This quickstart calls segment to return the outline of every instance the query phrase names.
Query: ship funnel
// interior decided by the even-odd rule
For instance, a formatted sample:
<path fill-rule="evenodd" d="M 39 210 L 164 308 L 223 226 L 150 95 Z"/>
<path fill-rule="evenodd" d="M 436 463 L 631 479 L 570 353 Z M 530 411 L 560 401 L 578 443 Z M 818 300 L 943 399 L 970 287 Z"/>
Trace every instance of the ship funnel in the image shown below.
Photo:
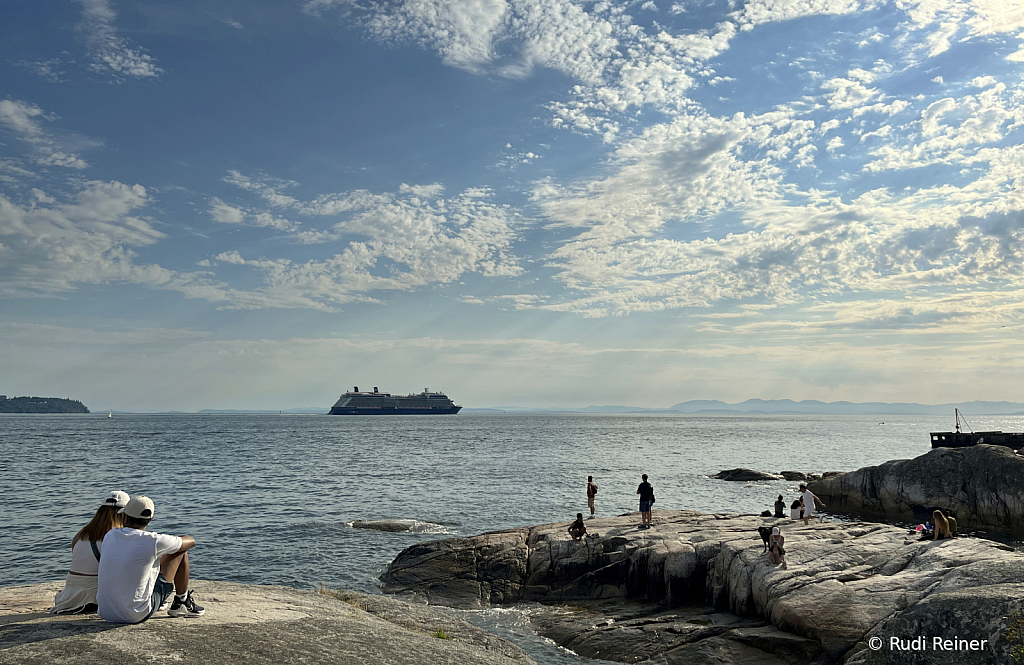
<path fill-rule="evenodd" d="M 358 386 L 354 386 L 353 392 L 359 392 Z"/>
<path fill-rule="evenodd" d="M 378 387 L 375 387 L 374 386 L 373 391 L 375 394 L 378 393 Z"/>

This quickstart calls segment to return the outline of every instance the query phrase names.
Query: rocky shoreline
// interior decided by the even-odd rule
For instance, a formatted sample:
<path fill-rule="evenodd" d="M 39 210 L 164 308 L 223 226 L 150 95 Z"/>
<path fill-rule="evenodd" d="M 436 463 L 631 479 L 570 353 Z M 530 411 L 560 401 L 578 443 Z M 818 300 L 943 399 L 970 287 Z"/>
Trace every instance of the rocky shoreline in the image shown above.
<path fill-rule="evenodd" d="M 959 527 L 993 529 L 1014 534 L 1024 534 L 1024 457 L 1003 446 L 980 444 L 963 448 L 938 448 L 913 459 L 891 461 L 811 482 L 810 489 L 829 505 L 829 510 L 880 516 L 887 520 L 917 522 L 931 520 L 931 511 L 936 508 L 955 513 Z"/>
<path fill-rule="evenodd" d="M 226 582 L 194 581 L 193 586 L 207 610 L 203 617 L 177 620 L 162 613 L 139 625 L 108 624 L 94 615 L 51 616 L 47 612 L 62 582 L 0 588 L 0 663 L 7 665 L 128 665 L 175 662 L 208 665 L 307 663 L 358 663 L 368 665 L 421 665 L 428 663 L 455 665 L 536 665 L 520 648 L 460 619 L 444 609 L 415 605 L 378 595 L 305 591 L 275 586 L 253 586 Z"/>
<path fill-rule="evenodd" d="M 956 662 L 960 665 L 1024 662 L 1024 648 L 1014 662 L 1012 628 L 1024 633 L 1024 555 L 1000 543 L 974 538 L 924 542 L 903 528 L 872 522 L 812 522 L 747 515 L 655 510 L 653 529 L 639 529 L 639 513 L 588 520 L 588 537 L 572 541 L 565 522 L 417 543 L 399 554 L 381 577 L 384 591 L 404 598 L 203 581 L 193 583 L 208 610 L 204 618 L 189 620 L 159 616 L 136 627 L 103 623 L 95 615 L 54 617 L 45 613 L 63 582 L 0 588 L 0 663 L 144 663 L 170 661 L 203 663 L 358 662 L 370 665 L 436 663 L 499 665 L 535 662 L 518 647 L 460 619 L 444 607 L 475 608 L 531 602 L 542 604 L 528 612 L 536 631 L 581 656 L 625 663 L 782 665 Z M 1005 447 L 980 445 L 962 449 L 937 449 L 913 460 L 900 460 L 812 481 L 811 488 L 835 510 L 913 521 L 936 507 L 955 511 L 962 527 L 1024 528 L 1024 459 Z M 786 538 L 787 566 L 769 565 L 758 526 L 778 526 Z M 408 519 L 360 523 L 361 529 L 414 530 L 422 525 Z M 734 480 L 753 471 L 737 468 L 721 474 Z"/>
<path fill-rule="evenodd" d="M 731 514 L 706 515 L 690 511 L 655 511 L 654 529 L 638 530 L 638 514 L 587 521 L 593 535 L 581 542 L 569 539 L 566 522 L 421 543 L 403 551 L 382 576 L 384 591 L 417 601 L 460 607 L 475 607 L 533 601 L 556 606 L 536 620 L 539 629 L 558 643 L 583 655 L 621 662 L 681 663 L 706 662 L 762 663 L 934 663 L 932 652 L 906 652 L 891 648 L 890 638 L 958 636 L 976 642 L 977 649 L 956 652 L 960 665 L 1008 662 L 1007 618 L 1024 607 L 1024 556 L 1004 545 L 981 539 L 920 541 L 901 528 L 868 522 L 814 523 Z M 788 568 L 767 565 L 763 542 L 755 529 L 763 524 L 778 524 L 786 538 Z M 875 638 L 883 640 L 883 649 L 871 650 Z"/>

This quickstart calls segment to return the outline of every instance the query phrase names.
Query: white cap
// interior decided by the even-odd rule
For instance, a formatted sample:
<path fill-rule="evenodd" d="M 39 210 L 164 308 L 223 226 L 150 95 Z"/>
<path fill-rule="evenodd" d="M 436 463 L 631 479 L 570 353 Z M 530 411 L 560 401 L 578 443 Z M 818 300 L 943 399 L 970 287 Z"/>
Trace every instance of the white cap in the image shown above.
<path fill-rule="evenodd" d="M 772 530 L 772 535 L 780 535 L 780 531 L 779 527 L 773 527 Z"/>
<path fill-rule="evenodd" d="M 124 508 L 127 504 L 130 498 L 128 493 L 121 491 L 112 491 L 108 497 L 102 503 L 103 506 L 113 506 L 119 508 Z"/>
<path fill-rule="evenodd" d="M 152 519 L 155 512 L 154 503 L 150 498 L 143 496 L 133 496 L 128 502 L 126 506 L 118 512 L 122 513 L 136 519 Z"/>

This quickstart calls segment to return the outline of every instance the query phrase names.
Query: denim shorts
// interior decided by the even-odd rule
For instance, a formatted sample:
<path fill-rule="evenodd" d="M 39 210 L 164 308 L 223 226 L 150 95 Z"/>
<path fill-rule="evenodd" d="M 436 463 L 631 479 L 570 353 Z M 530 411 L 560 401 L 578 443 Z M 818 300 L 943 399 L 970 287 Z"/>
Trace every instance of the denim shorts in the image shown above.
<path fill-rule="evenodd" d="M 174 592 L 175 588 L 173 583 L 167 581 L 161 573 L 155 582 L 152 596 L 150 601 L 151 609 L 148 615 L 138 623 L 146 621 L 155 613 L 167 598 Z"/>
<path fill-rule="evenodd" d="M 652 508 L 652 501 L 640 500 L 640 512 L 650 512 Z"/>

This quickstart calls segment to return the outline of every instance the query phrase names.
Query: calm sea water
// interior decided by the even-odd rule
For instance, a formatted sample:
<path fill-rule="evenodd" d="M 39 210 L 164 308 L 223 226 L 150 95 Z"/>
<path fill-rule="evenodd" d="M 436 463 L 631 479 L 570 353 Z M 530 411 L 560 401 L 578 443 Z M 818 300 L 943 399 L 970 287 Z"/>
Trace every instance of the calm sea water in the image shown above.
<path fill-rule="evenodd" d="M 780 492 L 789 503 L 795 496 L 797 482 L 731 483 L 706 478 L 724 468 L 746 467 L 773 472 L 847 470 L 928 452 L 928 431 L 951 430 L 952 419 L 927 416 L 802 416 L 492 415 L 353 417 L 294 415 L 0 415 L 0 586 L 61 579 L 68 570 L 71 537 L 92 515 L 99 500 L 115 489 L 149 495 L 157 505 L 152 530 L 194 536 L 198 543 L 192 557 L 193 577 L 308 588 L 318 583 L 373 593 L 380 573 L 401 549 L 421 540 L 571 519 L 586 508 L 585 487 L 587 474 L 599 482 L 598 516 L 637 511 L 636 489 L 641 473 L 648 473 L 658 496 L 655 508 L 756 513 L 769 508 Z M 416 519 L 417 533 L 388 533 L 349 527 L 355 519 Z M 1024 418 L 972 418 L 973 428 L 1024 432 Z"/>

